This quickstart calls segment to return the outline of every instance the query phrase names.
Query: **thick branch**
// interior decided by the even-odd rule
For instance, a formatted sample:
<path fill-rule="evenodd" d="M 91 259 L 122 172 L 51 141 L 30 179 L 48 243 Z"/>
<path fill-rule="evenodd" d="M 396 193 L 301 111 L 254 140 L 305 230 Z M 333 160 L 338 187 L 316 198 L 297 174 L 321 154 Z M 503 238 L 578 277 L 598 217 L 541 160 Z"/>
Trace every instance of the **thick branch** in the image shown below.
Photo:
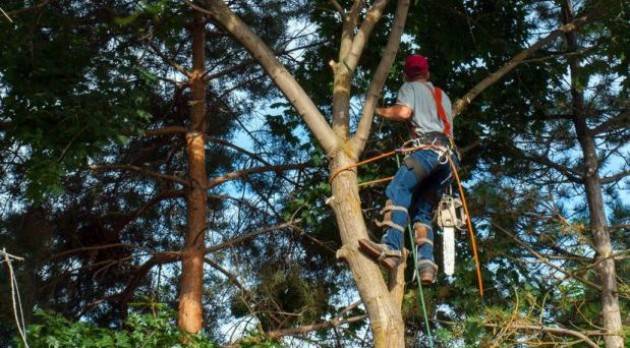
<path fill-rule="evenodd" d="M 369 137 L 374 111 L 390 69 L 395 59 L 405 24 L 410 4 L 410 0 L 399 0 L 397 6 L 395 16 L 390 34 L 381 59 L 368 89 L 361 118 L 356 132 L 352 139 L 353 149 L 357 157 L 361 154 Z"/>
<path fill-rule="evenodd" d="M 90 169 L 96 172 L 109 171 L 131 171 L 136 172 L 141 174 L 159 179 L 173 181 L 181 184 L 185 186 L 189 186 L 189 182 L 186 180 L 179 177 L 154 172 L 146 168 L 141 167 L 133 165 L 114 164 L 110 165 L 91 165 Z"/>
<path fill-rule="evenodd" d="M 219 177 L 213 178 L 208 181 L 207 189 L 215 187 L 226 182 L 246 177 L 251 174 L 255 174 L 267 172 L 277 172 L 277 173 L 288 170 L 292 170 L 303 169 L 309 166 L 305 163 L 300 163 L 296 164 L 275 165 L 250 168 L 243 170 L 232 172 Z"/>
<path fill-rule="evenodd" d="M 592 16 L 586 15 L 564 25 L 553 31 L 544 38 L 535 43 L 527 49 L 518 54 L 496 71 L 477 84 L 462 97 L 453 104 L 453 115 L 455 116 L 459 114 L 481 93 L 486 89 L 495 83 L 521 63 L 529 56 L 541 48 L 550 43 L 562 34 L 576 30 L 581 26 L 590 20 Z"/>
<path fill-rule="evenodd" d="M 145 136 L 155 136 L 168 135 L 179 134 L 183 135 L 188 131 L 186 127 L 178 126 L 167 126 L 162 128 L 146 130 L 144 133 Z"/>
<path fill-rule="evenodd" d="M 235 14 L 229 8 L 222 0 L 210 0 L 206 2 L 208 6 L 207 10 L 195 5 L 187 0 L 191 7 L 210 16 L 228 32 L 237 41 L 242 44 L 259 63 L 302 117 L 327 154 L 331 154 L 338 148 L 338 140 L 323 116 L 301 86 L 282 64 L 278 60 L 272 50 Z"/>

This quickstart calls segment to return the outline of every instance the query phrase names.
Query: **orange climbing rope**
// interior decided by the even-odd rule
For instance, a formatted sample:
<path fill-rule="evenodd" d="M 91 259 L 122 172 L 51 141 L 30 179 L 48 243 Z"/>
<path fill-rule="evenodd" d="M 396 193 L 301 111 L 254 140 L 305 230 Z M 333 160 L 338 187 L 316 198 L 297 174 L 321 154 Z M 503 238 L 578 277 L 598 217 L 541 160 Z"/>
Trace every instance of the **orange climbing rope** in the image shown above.
<path fill-rule="evenodd" d="M 450 155 L 446 155 L 457 183 L 460 196 L 466 217 L 466 221 L 468 230 L 470 235 L 472 251 L 473 251 L 473 257 L 475 262 L 477 278 L 479 292 L 482 299 L 484 295 L 484 288 L 480 262 L 478 255 L 476 237 L 473 229 L 471 220 L 471 216 L 469 212 L 463 188 L 458 172 L 457 168 L 454 163 Z"/>
<path fill-rule="evenodd" d="M 470 237 L 473 256 L 475 263 L 477 279 L 480 296 L 482 299 L 484 295 L 484 288 L 480 262 L 478 252 L 476 238 L 472 225 L 471 216 L 469 212 L 467 202 L 459 174 L 457 168 L 452 159 L 449 151 L 446 156 L 457 183 L 458 189 L 466 217 L 466 222 Z M 375 156 L 359 162 L 337 169 L 330 177 L 329 181 L 332 185 L 333 180 L 342 172 L 348 170 L 391 156 L 398 153 L 406 153 L 419 150 L 440 148 L 432 144 L 425 144 L 413 147 L 406 147 L 403 143 L 403 147 L 384 153 Z M 382 178 L 357 184 L 360 187 L 367 186 L 392 180 L 394 176 Z M 448 137 L 452 144 L 453 146 L 452 138 Z"/>

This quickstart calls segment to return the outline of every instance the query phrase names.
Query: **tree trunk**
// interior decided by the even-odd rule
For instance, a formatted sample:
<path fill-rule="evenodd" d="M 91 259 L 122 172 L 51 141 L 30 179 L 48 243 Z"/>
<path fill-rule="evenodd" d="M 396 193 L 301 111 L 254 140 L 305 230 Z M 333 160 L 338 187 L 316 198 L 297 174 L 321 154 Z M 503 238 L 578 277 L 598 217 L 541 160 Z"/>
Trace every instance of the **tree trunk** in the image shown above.
<path fill-rule="evenodd" d="M 612 248 L 607 223 L 599 173 L 599 161 L 597 156 L 596 145 L 592 134 L 586 122 L 585 106 L 583 93 L 578 84 L 580 70 L 578 58 L 572 56 L 569 61 L 571 76 L 571 86 L 572 106 L 574 115 L 573 122 L 583 155 L 584 163 L 584 183 L 590 219 L 590 227 L 592 232 L 595 249 L 597 253 L 597 261 L 603 260 L 597 266 L 602 290 L 600 296 L 602 308 L 601 314 L 604 328 L 610 335 L 604 336 L 607 348 L 623 348 L 622 326 L 617 287 L 615 264 L 612 254 Z M 566 0 L 563 4 L 563 23 L 573 22 L 573 12 L 571 0 Z M 575 32 L 567 32 L 565 35 L 569 51 L 577 51 L 579 47 Z"/>
<path fill-rule="evenodd" d="M 378 265 L 358 251 L 358 240 L 368 238 L 367 230 L 362 213 L 358 187 L 356 171 L 347 170 L 337 175 L 332 185 L 332 196 L 329 202 L 334 211 L 343 245 L 336 255 L 347 262 L 355 280 L 361 297 L 367 309 L 374 338 L 375 347 L 404 348 L 404 326 L 400 306 L 388 290 Z M 330 173 L 355 162 L 344 151 L 338 151 L 330 163 Z"/>
<path fill-rule="evenodd" d="M 207 178 L 205 160 L 206 96 L 206 86 L 203 78 L 205 55 L 205 22 L 202 15 L 196 12 L 192 29 L 192 40 L 193 70 L 190 76 L 190 81 L 192 94 L 191 107 L 191 126 L 186 136 L 189 173 L 191 186 L 187 193 L 188 229 L 185 238 L 185 245 L 182 255 L 182 274 L 180 288 L 178 323 L 181 330 L 191 333 L 196 333 L 201 330 L 203 322 L 202 304 L 203 274 L 205 243 L 207 196 L 206 192 Z"/>

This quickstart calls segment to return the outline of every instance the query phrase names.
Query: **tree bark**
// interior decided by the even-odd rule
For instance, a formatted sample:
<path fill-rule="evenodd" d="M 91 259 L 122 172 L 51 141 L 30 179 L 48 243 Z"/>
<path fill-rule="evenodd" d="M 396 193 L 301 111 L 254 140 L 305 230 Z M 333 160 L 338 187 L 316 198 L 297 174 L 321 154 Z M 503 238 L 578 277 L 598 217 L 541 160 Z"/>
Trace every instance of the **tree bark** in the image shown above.
<path fill-rule="evenodd" d="M 192 97 L 191 104 L 191 126 L 186 135 L 187 153 L 191 185 L 187 192 L 188 226 L 182 258 L 182 274 L 180 286 L 178 324 L 181 330 L 191 333 L 196 333 L 201 330 L 203 323 L 202 296 L 203 284 L 203 270 L 205 250 L 206 213 L 207 205 L 207 176 L 205 164 L 205 140 L 204 136 L 206 125 L 206 86 L 203 77 L 205 70 L 205 21 L 202 14 L 195 12 L 194 21 L 191 27 L 192 39 L 193 70 L 190 79 Z"/>
<path fill-rule="evenodd" d="M 601 315 L 604 329 L 610 334 L 604 337 L 606 348 L 622 348 L 624 343 L 621 334 L 623 330 L 620 311 L 616 278 L 615 261 L 611 256 L 613 252 L 608 229 L 599 173 L 599 161 L 595 142 L 591 131 L 586 122 L 584 96 L 578 82 L 580 71 L 578 58 L 569 56 L 569 62 L 571 78 L 571 89 L 572 105 L 574 117 L 573 121 L 577 137 L 583 154 L 584 164 L 584 183 L 590 219 L 590 226 L 593 236 L 594 246 L 597 253 L 598 269 L 601 287 L 600 297 L 602 309 Z M 562 21 L 567 24 L 573 20 L 573 10 L 571 0 L 565 0 L 562 7 Z M 579 49 L 575 32 L 566 32 L 565 36 L 569 51 Z"/>
<path fill-rule="evenodd" d="M 343 246 L 337 253 L 337 257 L 347 262 L 356 282 L 359 293 L 368 313 L 373 334 L 375 347 L 404 348 L 404 323 L 402 319 L 401 309 L 396 300 L 390 294 L 378 265 L 358 251 L 358 240 L 369 238 L 362 213 L 356 171 L 345 170 L 336 177 L 332 184 L 332 196 L 328 202 L 334 211 Z M 330 167 L 331 173 L 355 162 L 345 152 L 339 151 L 331 162 Z"/>

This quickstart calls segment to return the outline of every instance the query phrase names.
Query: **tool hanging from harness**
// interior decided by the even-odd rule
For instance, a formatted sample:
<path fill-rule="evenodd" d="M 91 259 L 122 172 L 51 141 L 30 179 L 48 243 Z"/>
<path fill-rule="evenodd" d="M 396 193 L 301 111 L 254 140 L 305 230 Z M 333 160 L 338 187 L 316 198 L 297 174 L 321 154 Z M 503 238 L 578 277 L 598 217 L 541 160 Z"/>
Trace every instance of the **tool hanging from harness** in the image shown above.
<path fill-rule="evenodd" d="M 450 191 L 448 194 L 444 194 L 438 204 L 435 214 L 435 218 L 437 225 L 443 230 L 443 257 L 444 273 L 450 276 L 454 274 L 455 266 L 455 230 L 466 231 L 466 214 L 463 208 L 462 202 L 458 197 L 454 197 Z"/>

